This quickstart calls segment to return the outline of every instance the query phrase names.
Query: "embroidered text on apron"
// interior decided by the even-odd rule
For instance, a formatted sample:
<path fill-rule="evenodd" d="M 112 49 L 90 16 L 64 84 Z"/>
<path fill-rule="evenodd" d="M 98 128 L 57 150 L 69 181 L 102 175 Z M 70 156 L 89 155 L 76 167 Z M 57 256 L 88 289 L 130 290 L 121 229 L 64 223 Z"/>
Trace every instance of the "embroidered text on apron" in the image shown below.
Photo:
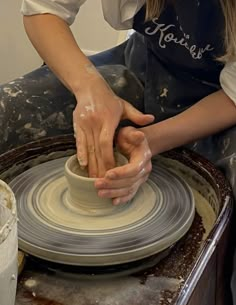
<path fill-rule="evenodd" d="M 145 8 L 143 7 L 134 18 L 133 28 L 138 32 L 144 36 L 146 47 L 146 60 L 145 89 L 145 112 L 155 114 L 157 122 L 175 115 L 181 112 L 204 97 L 220 89 L 219 80 L 219 75 L 224 65 L 215 59 L 224 53 L 222 29 L 224 28 L 224 20 L 221 8 L 218 0 L 174 0 L 174 5 L 171 3 L 167 4 L 159 18 L 155 18 L 150 21 L 145 23 Z"/>

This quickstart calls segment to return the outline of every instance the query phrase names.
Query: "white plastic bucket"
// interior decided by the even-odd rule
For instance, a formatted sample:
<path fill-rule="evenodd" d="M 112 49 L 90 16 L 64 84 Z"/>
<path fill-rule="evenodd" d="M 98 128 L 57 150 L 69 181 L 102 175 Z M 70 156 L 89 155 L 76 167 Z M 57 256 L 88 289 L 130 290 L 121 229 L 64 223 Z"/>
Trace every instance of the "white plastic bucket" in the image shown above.
<path fill-rule="evenodd" d="M 7 184 L 0 180 L 0 305 L 15 305 L 15 300 L 17 281 L 18 257 L 18 251 L 17 228 L 17 220 L 16 205 L 15 198 L 13 193 Z"/>

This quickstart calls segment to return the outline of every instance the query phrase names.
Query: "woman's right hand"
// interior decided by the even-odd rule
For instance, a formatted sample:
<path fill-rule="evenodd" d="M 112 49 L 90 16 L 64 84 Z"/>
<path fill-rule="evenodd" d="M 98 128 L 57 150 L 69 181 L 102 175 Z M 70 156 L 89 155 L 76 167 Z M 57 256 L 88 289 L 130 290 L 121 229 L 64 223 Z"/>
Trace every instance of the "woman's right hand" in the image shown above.
<path fill-rule="evenodd" d="M 28 35 L 33 44 L 41 56 L 50 68 L 60 80 L 75 96 L 78 103 L 74 111 L 73 117 L 79 162 L 83 166 L 88 166 L 89 176 L 103 177 L 106 170 L 114 167 L 113 146 L 113 139 L 115 130 L 122 118 L 128 118 L 132 121 L 140 125 L 146 125 L 150 120 L 149 116 L 144 116 L 127 103 L 116 96 L 110 89 L 105 81 L 92 64 L 79 48 L 67 23 L 58 16 L 49 14 L 40 14 L 31 16 L 24 16 L 24 24 Z"/>
<path fill-rule="evenodd" d="M 88 166 L 89 177 L 103 177 L 106 171 L 114 167 L 115 166 L 113 152 L 113 140 L 115 131 L 119 123 L 123 119 L 128 119 L 139 125 L 145 125 L 150 123 L 154 120 L 152 115 L 145 115 L 133 107 L 132 105 L 115 95 L 103 78 L 96 72 L 98 76 L 93 78 L 85 83 L 86 85 L 75 94 L 77 101 L 77 105 L 73 114 L 73 121 L 76 140 L 77 152 L 77 157 L 81 166 Z"/>

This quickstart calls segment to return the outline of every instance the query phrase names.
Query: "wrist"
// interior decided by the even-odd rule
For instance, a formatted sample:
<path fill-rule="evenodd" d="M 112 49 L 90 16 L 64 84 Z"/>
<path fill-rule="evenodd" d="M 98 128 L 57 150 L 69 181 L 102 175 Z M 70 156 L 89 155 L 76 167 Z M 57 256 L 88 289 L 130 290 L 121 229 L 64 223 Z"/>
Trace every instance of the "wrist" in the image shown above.
<path fill-rule="evenodd" d="M 106 83 L 102 76 L 96 69 L 92 64 L 88 64 L 83 67 L 83 68 L 79 74 L 74 82 L 72 82 L 71 86 L 71 90 L 72 92 L 75 96 L 80 95 L 81 92 L 85 91 L 89 91 L 95 89 L 102 84 L 106 84 Z"/>
<path fill-rule="evenodd" d="M 183 137 L 182 129 L 178 130 L 175 118 L 171 118 L 169 119 L 168 119 L 152 125 L 150 125 L 141 129 L 144 133 L 148 142 L 152 155 L 153 156 L 157 155 L 164 152 L 168 151 L 184 144 Z"/>
<path fill-rule="evenodd" d="M 140 128 L 140 129 L 144 134 L 148 143 L 152 156 L 158 155 L 164 151 L 164 148 L 162 147 L 161 134 L 158 129 L 159 129 L 157 125 L 158 124 L 153 124 L 146 127 Z"/>

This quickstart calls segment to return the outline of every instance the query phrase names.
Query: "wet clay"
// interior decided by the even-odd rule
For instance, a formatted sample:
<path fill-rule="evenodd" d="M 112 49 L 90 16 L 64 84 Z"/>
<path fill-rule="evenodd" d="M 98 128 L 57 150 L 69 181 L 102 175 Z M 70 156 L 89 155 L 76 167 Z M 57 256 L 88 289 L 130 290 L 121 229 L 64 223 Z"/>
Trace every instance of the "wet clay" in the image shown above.
<path fill-rule="evenodd" d="M 141 186 L 135 197 L 128 203 L 116 206 L 109 204 L 101 198 L 96 199 L 92 191 L 96 192 L 93 182 L 89 185 L 91 179 L 78 176 L 72 173 L 69 177 L 69 189 L 66 183 L 63 170 L 66 158 L 61 158 L 35 166 L 21 174 L 10 182 L 18 202 L 19 226 L 19 235 L 20 247 L 25 251 L 38 257 L 61 263 L 91 266 L 120 264 L 141 259 L 162 251 L 168 248 L 178 240 L 188 231 L 194 218 L 195 211 L 193 194 L 187 184 L 178 176 L 155 163 L 149 180 Z M 68 172 L 66 168 L 66 175 L 68 181 Z M 72 193 L 73 189 L 76 194 Z"/>

